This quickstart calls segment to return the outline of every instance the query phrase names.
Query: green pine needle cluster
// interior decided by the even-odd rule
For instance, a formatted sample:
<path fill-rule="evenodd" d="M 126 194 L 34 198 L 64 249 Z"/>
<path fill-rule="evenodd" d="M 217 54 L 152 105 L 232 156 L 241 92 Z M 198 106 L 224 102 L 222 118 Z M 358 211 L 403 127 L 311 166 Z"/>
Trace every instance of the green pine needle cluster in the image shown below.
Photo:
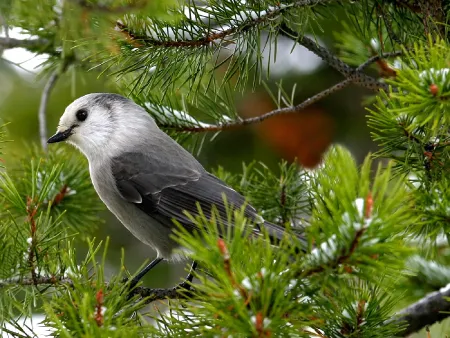
<path fill-rule="evenodd" d="M 398 173 L 408 174 L 412 192 L 416 199 L 414 205 L 419 219 L 413 226 L 417 235 L 435 238 L 440 234 L 447 234 L 449 229 L 448 214 L 450 207 L 450 201 L 447 193 L 450 186 L 448 172 L 450 168 L 450 150 L 448 146 L 450 141 L 450 129 L 449 108 L 447 99 L 449 87 L 447 74 L 449 70 L 447 53 L 448 45 L 442 39 L 431 39 L 426 43 L 419 43 L 412 49 L 405 52 L 406 58 L 402 58 L 401 66 L 397 71 L 397 76 L 389 80 L 389 84 L 395 89 L 388 93 L 379 94 L 374 109 L 370 109 L 369 125 L 372 129 L 373 138 L 382 147 L 376 156 L 396 159 L 394 167 Z"/>
<path fill-rule="evenodd" d="M 144 335 L 182 337 L 188 332 L 194 335 L 211 336 L 223 334 L 249 336 L 260 334 L 278 336 L 304 336 L 316 332 L 333 336 L 337 332 L 374 337 L 385 337 L 401 329 L 400 323 L 382 324 L 392 316 L 395 301 L 400 295 L 388 291 L 396 286 L 395 275 L 402 271 L 404 259 L 411 253 L 405 236 L 412 221 L 408 191 L 400 179 L 393 182 L 390 170 L 378 170 L 373 178 L 370 174 L 371 161 L 369 157 L 360 169 L 347 150 L 339 147 L 330 150 L 321 169 L 313 173 L 301 172 L 297 166 L 281 163 L 278 175 L 259 163 L 246 166 L 242 176 L 227 176 L 222 169 L 217 172 L 238 190 L 247 193 L 252 202 L 259 203 L 263 214 L 274 221 L 283 222 L 297 230 L 299 216 L 310 215 L 307 227 L 309 246 L 302 254 L 289 236 L 273 247 L 267 236 L 249 237 L 251 227 L 242 211 L 230 209 L 228 216 L 235 226 L 226 230 L 217 217 L 206 219 L 203 215 L 193 219 L 201 230 L 192 234 L 182 227 L 177 230 L 178 241 L 200 265 L 192 295 L 187 300 L 173 301 L 165 311 L 144 315 L 145 300 L 127 299 L 129 285 L 122 282 L 122 272 L 107 281 L 103 275 L 107 248 L 89 240 L 87 257 L 79 263 L 73 245 L 73 227 L 63 225 L 66 215 L 53 211 L 51 203 L 45 204 L 56 191 L 52 185 L 62 174 L 69 178 L 73 167 L 54 163 L 50 168 L 51 157 L 37 165 L 33 158 L 23 169 L 29 175 L 31 183 L 18 187 L 8 174 L 3 174 L 1 192 L 10 212 L 10 220 L 1 222 L 2 242 L 2 278 L 0 289 L 2 296 L 2 321 L 16 327 L 23 317 L 35 312 L 44 313 L 46 325 L 54 329 L 54 334 L 67 337 L 75 335 L 103 337 L 120 336 L 127 332 L 139 336 Z M 87 179 L 73 177 L 72 187 L 77 190 Z M 99 211 L 95 203 L 88 206 L 84 200 L 85 214 Z M 263 191 L 278 198 L 263 203 Z M 48 279 L 48 286 L 32 286 L 44 278 Z M 65 207 L 70 211 L 70 194 Z M 281 192 L 285 194 L 284 203 L 280 203 Z M 25 305 L 27 313 L 17 311 Z M 82 224 L 92 224 L 88 218 Z M 140 309 L 139 317 L 132 315 Z M 60 161 L 64 154 L 57 154 Z M 149 318 L 156 321 L 152 326 Z"/>
<path fill-rule="evenodd" d="M 306 218 L 310 210 L 310 197 L 307 173 L 300 171 L 299 167 L 296 163 L 290 164 L 283 160 L 279 165 L 279 170 L 275 173 L 262 163 L 253 162 L 248 165 L 243 165 L 242 175 L 231 175 L 220 167 L 215 171 L 216 175 L 233 187 L 247 198 L 250 204 L 254 206 L 257 210 L 261 210 L 261 215 L 269 221 L 283 225 L 301 226 L 302 222 L 306 222 Z"/>
<path fill-rule="evenodd" d="M 248 223 L 241 212 L 235 211 L 234 218 L 236 225 L 232 233 L 222 229 L 223 224 L 199 216 L 196 220 L 198 225 L 207 230 L 198 232 L 193 235 L 180 227 L 177 234 L 182 245 L 192 252 L 192 257 L 204 271 L 198 273 L 199 283 L 194 285 L 196 292 L 188 303 L 173 304 L 170 310 L 156 318 L 161 332 L 174 337 L 181 337 L 187 332 L 193 336 L 235 335 L 240 336 L 282 336 L 303 337 L 318 331 L 326 336 L 355 335 L 366 337 L 383 337 L 392 335 L 402 327 L 397 322 L 387 326 L 384 322 L 392 315 L 396 297 L 388 290 L 396 285 L 395 278 L 403 268 L 403 260 L 411 252 L 404 240 L 404 235 L 409 223 L 407 193 L 399 180 L 391 191 L 387 189 L 392 176 L 389 170 L 380 171 L 370 180 L 370 159 L 359 169 L 349 153 L 340 147 L 330 151 L 324 162 L 324 169 L 305 182 L 318 193 L 313 198 L 313 215 L 308 228 L 309 240 L 317 244 L 302 255 L 296 252 L 291 239 L 285 239 L 276 248 L 265 238 L 248 239 Z M 373 274 L 381 269 L 383 274 Z M 226 233 L 222 240 L 219 233 Z"/>
<path fill-rule="evenodd" d="M 176 337 L 196 336 L 215 337 L 387 337 L 400 335 L 407 324 L 396 321 L 394 313 L 427 292 L 439 289 L 450 282 L 448 245 L 449 241 L 450 181 L 449 49 L 446 25 L 447 1 L 341 0 L 238 1 L 88 0 L 37 0 L 33 2 L 9 0 L 0 3 L 1 17 L 7 24 L 33 36 L 28 42 L 19 42 L 32 52 L 49 55 L 42 74 L 82 73 L 88 71 L 108 76 L 120 92 L 145 108 L 158 124 L 179 142 L 198 153 L 206 141 L 212 141 L 226 127 L 250 124 L 236 113 L 237 97 L 247 88 L 266 87 L 277 108 L 288 107 L 286 112 L 295 113 L 302 109 L 280 83 L 275 94 L 267 83 L 280 36 L 313 51 L 326 63 L 346 77 L 341 83 L 318 94 L 322 98 L 352 83 L 378 91 L 370 100 L 368 123 L 379 149 L 359 166 L 348 150 L 338 146 L 330 147 L 319 168 L 311 172 L 282 160 L 275 172 L 263 163 L 249 162 L 236 176 L 219 167 L 214 173 L 245 197 L 267 220 L 285 227 L 288 235 L 278 243 L 271 243 L 267 235 L 254 236 L 242 210 L 228 210 L 228 221 L 235 227 L 226 229 L 214 212 L 212 218 L 190 216 L 201 231 L 191 233 L 179 226 L 175 237 L 200 266 L 190 290 L 182 290 L 161 305 L 138 291 L 153 291 L 141 286 L 131 291 L 123 260 L 119 272 L 109 279 L 104 275 L 108 244 L 91 239 L 91 230 L 101 222 L 99 212 L 104 208 L 91 185 L 85 159 L 53 148 L 48 154 L 34 148 L 24 157 L 0 166 L 0 331 L 23 337 L 36 336 L 23 322 L 39 312 L 54 336 L 111 337 L 135 336 Z M 319 47 L 305 35 L 323 32 L 334 36 L 340 59 L 327 47 Z M 293 233 L 305 233 L 308 246 L 301 251 Z M 333 34 L 329 29 L 338 19 L 343 21 Z M 75 246 L 87 249 L 85 256 L 75 250 Z M 6 137 L 1 126 L 0 143 Z M 399 58 L 387 60 L 391 52 Z M 374 165 L 373 158 L 384 159 Z M 379 56 L 372 64 L 367 59 Z"/>

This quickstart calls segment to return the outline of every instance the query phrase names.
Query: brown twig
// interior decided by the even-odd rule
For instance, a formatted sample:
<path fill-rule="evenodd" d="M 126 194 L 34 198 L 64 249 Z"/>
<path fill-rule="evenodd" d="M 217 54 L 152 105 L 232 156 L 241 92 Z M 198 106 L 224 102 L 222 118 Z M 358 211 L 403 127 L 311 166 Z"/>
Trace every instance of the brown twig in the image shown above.
<path fill-rule="evenodd" d="M 238 290 L 241 295 L 244 299 L 248 299 L 250 297 L 249 296 L 246 290 L 240 284 L 235 281 L 234 275 L 231 269 L 231 264 L 230 255 L 225 243 L 225 241 L 221 238 L 219 238 L 217 242 L 218 247 L 223 257 L 224 261 L 224 267 L 228 277 L 229 278 L 232 285 L 236 290 Z"/>
<path fill-rule="evenodd" d="M 27 214 L 27 219 L 30 225 L 30 234 L 31 242 L 29 243 L 28 262 L 29 267 L 31 272 L 32 279 L 37 286 L 37 275 L 35 265 L 35 260 L 36 238 L 36 234 L 37 228 L 35 218 L 37 211 L 37 207 L 29 196 L 27 199 L 27 204 L 26 208 Z"/>
<path fill-rule="evenodd" d="M 211 132 L 221 131 L 240 128 L 241 127 L 262 122 L 267 119 L 278 115 L 298 113 L 307 107 L 336 92 L 352 84 L 356 76 L 350 75 L 350 77 L 345 79 L 338 83 L 328 88 L 305 100 L 296 106 L 279 108 L 256 117 L 241 119 L 227 123 L 205 125 L 179 126 L 168 124 L 162 124 L 161 127 L 182 132 L 193 132 L 197 133 L 202 132 Z M 395 57 L 403 54 L 403 51 L 395 51 L 373 56 L 355 69 L 351 68 L 347 71 L 347 66 L 343 66 L 346 74 L 360 74 L 364 70 L 369 66 L 383 58 Z M 333 62 L 336 63 L 335 59 Z"/>
<path fill-rule="evenodd" d="M 386 65 L 385 58 L 394 57 L 399 56 L 403 54 L 403 51 L 394 51 L 392 52 L 383 53 L 380 55 L 375 55 L 370 58 L 365 62 L 358 67 L 356 71 L 361 71 L 368 67 L 370 65 L 374 63 L 377 63 L 383 71 L 384 69 L 382 68 L 389 67 L 390 70 L 389 73 L 395 72 L 396 71 L 390 68 L 390 67 Z M 383 62 L 384 65 L 382 65 L 378 62 Z"/>
<path fill-rule="evenodd" d="M 262 122 L 267 119 L 277 115 L 297 113 L 309 106 L 328 96 L 333 93 L 338 91 L 344 88 L 350 84 L 352 80 L 346 79 L 336 84 L 309 98 L 296 106 L 290 107 L 279 108 L 259 116 L 250 118 L 237 120 L 232 122 L 214 125 L 213 124 L 209 125 L 199 126 L 194 125 L 192 126 L 175 126 L 168 124 L 159 125 L 164 128 L 185 132 L 202 132 L 219 131 L 235 129 L 245 126 Z"/>
<path fill-rule="evenodd" d="M 264 317 L 263 313 L 259 311 L 259 312 L 256 313 L 255 320 L 255 328 L 258 334 L 257 338 L 258 337 L 260 338 L 267 337 L 271 337 L 271 331 L 265 328 L 264 325 Z"/>
<path fill-rule="evenodd" d="M 373 200 L 372 192 L 370 190 L 366 198 L 364 208 L 364 216 L 367 220 L 368 219 L 372 216 L 373 204 L 374 201 Z"/>
<path fill-rule="evenodd" d="M 147 45 L 169 48 L 176 47 L 199 47 L 206 46 L 217 40 L 222 40 L 226 37 L 233 34 L 238 30 L 234 27 L 221 31 L 217 33 L 211 33 L 199 38 L 195 40 L 158 40 L 147 37 L 149 36 L 138 35 L 135 33 L 124 24 L 120 22 L 116 22 L 116 25 L 122 33 L 126 34 L 129 40 L 135 42 L 134 46 L 137 47 Z M 252 21 L 255 25 L 260 22 Z"/>
<path fill-rule="evenodd" d="M 68 192 L 69 192 L 69 188 L 67 184 L 64 184 L 60 190 L 55 196 L 51 202 L 51 206 L 52 208 L 60 204 L 65 197 Z"/>
<path fill-rule="evenodd" d="M 95 321 L 99 327 L 103 326 L 104 320 L 103 308 L 104 298 L 103 290 L 101 289 L 97 292 L 96 297 L 96 302 L 94 318 Z"/>

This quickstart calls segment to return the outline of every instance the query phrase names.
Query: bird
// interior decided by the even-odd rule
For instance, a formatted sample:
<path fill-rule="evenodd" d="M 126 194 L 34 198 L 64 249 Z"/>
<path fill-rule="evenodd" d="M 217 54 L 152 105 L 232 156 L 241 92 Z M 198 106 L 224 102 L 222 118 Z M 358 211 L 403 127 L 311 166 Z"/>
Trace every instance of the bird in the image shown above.
<path fill-rule="evenodd" d="M 91 93 L 77 99 L 67 106 L 59 121 L 56 134 L 49 138 L 47 142 L 52 143 L 65 141 L 79 149 L 88 158 L 91 181 L 99 197 L 107 207 L 128 230 L 138 239 L 155 250 L 158 256 L 133 278 L 132 286 L 136 284 L 144 275 L 163 260 L 172 261 L 182 261 L 186 256 L 172 236 L 176 221 L 189 231 L 197 230 L 195 222 L 186 215 L 186 211 L 194 216 L 199 215 L 198 204 L 206 217 L 211 218 L 213 206 L 224 224 L 229 227 L 224 196 L 230 207 L 239 209 L 244 207 L 244 214 L 254 225 L 253 232 L 261 234 L 261 227 L 265 228 L 270 238 L 276 241 L 282 239 L 285 234 L 285 227 L 264 220 L 242 195 L 205 169 L 194 156 L 158 127 L 157 123 L 145 109 L 129 99 L 118 94 L 108 93 Z M 192 273 L 198 265 L 194 261 L 186 281 L 192 281 Z M 297 235 L 299 240 L 305 243 L 304 235 Z"/>

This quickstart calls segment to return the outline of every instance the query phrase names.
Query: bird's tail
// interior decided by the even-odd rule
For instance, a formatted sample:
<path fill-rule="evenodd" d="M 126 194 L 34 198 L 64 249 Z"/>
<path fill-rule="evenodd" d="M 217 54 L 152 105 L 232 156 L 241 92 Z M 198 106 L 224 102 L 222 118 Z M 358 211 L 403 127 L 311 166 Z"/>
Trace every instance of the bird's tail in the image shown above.
<path fill-rule="evenodd" d="M 286 236 L 294 236 L 300 243 L 300 247 L 302 251 L 306 250 L 308 244 L 306 239 L 304 233 L 298 233 L 292 232 L 288 233 L 284 227 L 267 221 L 264 221 L 263 225 L 272 241 L 277 242 L 281 240 Z"/>

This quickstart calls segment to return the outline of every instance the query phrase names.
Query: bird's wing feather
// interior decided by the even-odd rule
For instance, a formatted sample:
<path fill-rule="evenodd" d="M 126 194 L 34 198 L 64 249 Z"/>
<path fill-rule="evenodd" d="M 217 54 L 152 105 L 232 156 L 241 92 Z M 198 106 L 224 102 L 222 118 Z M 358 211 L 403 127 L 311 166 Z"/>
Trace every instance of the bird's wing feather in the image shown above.
<path fill-rule="evenodd" d="M 186 215 L 185 210 L 192 215 L 198 215 L 197 202 L 206 217 L 210 218 L 212 214 L 212 207 L 215 206 L 222 221 L 226 224 L 227 218 L 227 213 L 223 198 L 226 197 L 228 204 L 235 208 L 240 208 L 245 202 L 244 197 L 229 187 L 219 179 L 203 170 L 187 167 L 184 162 L 174 160 L 165 162 L 160 160 L 156 163 L 151 161 L 148 156 L 138 153 L 125 153 L 115 158 L 111 162 L 113 175 L 116 181 L 117 187 L 123 198 L 129 202 L 134 203 L 137 207 L 167 226 L 172 227 L 172 218 L 191 228 L 195 225 Z M 247 204 L 244 214 L 253 221 L 258 217 L 254 208 Z"/>
<path fill-rule="evenodd" d="M 207 172 L 198 163 L 198 167 L 185 165 L 189 163 L 179 158 L 172 158 L 170 162 L 162 160 L 155 162 L 147 155 L 140 153 L 126 153 L 112 160 L 112 171 L 119 191 L 124 199 L 130 202 L 163 225 L 172 228 L 174 219 L 179 222 L 187 229 L 194 229 L 195 225 L 186 214 L 185 211 L 194 216 L 199 215 L 198 204 L 207 219 L 211 219 L 213 206 L 217 211 L 223 225 L 233 226 L 228 223 L 227 210 L 224 201 L 225 196 L 228 205 L 234 209 L 240 209 L 245 203 L 245 198 L 237 192 L 229 187 L 221 180 Z M 259 226 L 264 226 L 272 239 L 279 240 L 285 235 L 284 227 L 265 221 L 262 223 L 255 209 L 247 203 L 243 214 L 248 218 L 256 223 L 261 223 L 254 229 L 255 233 L 259 233 Z M 305 241 L 302 235 L 298 235 L 299 240 Z"/>
<path fill-rule="evenodd" d="M 201 175 L 201 168 L 192 168 L 176 158 L 173 159 L 157 157 L 152 158 L 144 153 L 134 152 L 128 152 L 113 158 L 111 162 L 111 169 L 120 193 L 125 200 L 134 203 L 142 203 L 142 196 L 159 193 L 164 189 L 173 186 L 182 185 L 192 181 L 198 180 Z"/>
<path fill-rule="evenodd" d="M 228 187 L 224 183 L 214 176 L 206 172 L 196 181 L 189 182 L 185 185 L 174 186 L 163 190 L 160 194 L 160 198 L 158 206 L 161 213 L 163 213 L 180 221 L 188 222 L 190 220 L 185 216 L 184 209 L 192 215 L 198 215 L 198 209 L 197 204 L 200 206 L 203 213 L 208 219 L 212 216 L 212 207 L 215 207 L 222 222 L 227 225 L 227 210 L 223 199 L 226 198 L 227 204 L 234 209 L 240 209 L 245 203 L 245 198 L 234 190 Z M 251 206 L 247 204 L 244 211 L 246 217 L 254 221 L 257 216 L 256 210 Z"/>

